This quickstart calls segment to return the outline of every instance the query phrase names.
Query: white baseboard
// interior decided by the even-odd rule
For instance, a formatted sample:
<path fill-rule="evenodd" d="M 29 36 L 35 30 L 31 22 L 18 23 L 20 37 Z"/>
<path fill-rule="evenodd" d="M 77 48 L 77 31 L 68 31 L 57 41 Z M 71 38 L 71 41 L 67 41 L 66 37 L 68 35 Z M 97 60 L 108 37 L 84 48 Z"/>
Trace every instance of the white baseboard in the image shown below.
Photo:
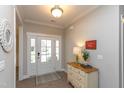
<path fill-rule="evenodd" d="M 67 70 L 63 68 L 60 70 L 63 71 L 67 73 Z"/>
<path fill-rule="evenodd" d="M 23 80 L 29 78 L 29 75 L 24 75 L 23 78 Z"/>

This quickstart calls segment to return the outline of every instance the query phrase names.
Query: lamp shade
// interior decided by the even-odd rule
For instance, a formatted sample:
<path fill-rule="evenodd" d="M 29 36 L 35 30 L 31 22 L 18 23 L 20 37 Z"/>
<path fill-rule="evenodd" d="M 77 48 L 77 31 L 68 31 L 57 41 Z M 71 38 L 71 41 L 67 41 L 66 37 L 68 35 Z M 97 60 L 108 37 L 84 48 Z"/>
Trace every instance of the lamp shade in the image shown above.
<path fill-rule="evenodd" d="M 80 48 L 78 47 L 73 47 L 73 54 L 78 55 L 80 51 Z"/>

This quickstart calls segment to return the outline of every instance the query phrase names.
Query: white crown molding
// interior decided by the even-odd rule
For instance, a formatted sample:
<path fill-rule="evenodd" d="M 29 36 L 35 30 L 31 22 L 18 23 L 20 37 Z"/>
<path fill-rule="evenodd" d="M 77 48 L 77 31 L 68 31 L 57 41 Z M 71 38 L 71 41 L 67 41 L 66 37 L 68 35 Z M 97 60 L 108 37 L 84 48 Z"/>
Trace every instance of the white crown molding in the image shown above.
<path fill-rule="evenodd" d="M 38 21 L 27 19 L 25 19 L 24 22 L 29 23 L 35 24 L 39 25 L 52 27 L 62 29 L 64 29 L 64 27 L 59 25 L 56 25 L 48 23 Z"/>
<path fill-rule="evenodd" d="M 23 24 L 23 20 L 19 10 L 17 6 L 15 6 L 16 13 L 21 23 L 22 24 Z"/>

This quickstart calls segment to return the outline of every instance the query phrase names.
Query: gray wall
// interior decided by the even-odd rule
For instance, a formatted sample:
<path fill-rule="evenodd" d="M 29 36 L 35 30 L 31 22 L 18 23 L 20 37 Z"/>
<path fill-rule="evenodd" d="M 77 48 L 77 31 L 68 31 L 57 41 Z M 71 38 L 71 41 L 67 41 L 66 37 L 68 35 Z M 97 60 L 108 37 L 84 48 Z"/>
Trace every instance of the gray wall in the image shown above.
<path fill-rule="evenodd" d="M 5 70 L 1 72 L 0 73 L 0 87 L 14 87 L 15 81 L 15 72 L 14 67 L 15 69 L 14 58 L 14 47 L 10 53 L 5 53 L 3 50 L 1 46 L 0 47 L 0 60 L 5 60 L 6 66 L 5 65 Z M 13 30 L 13 36 L 14 34 L 14 7 L 12 6 L 0 6 L 0 18 L 3 17 L 8 19 L 10 23 L 11 27 L 12 32 Z"/>
<path fill-rule="evenodd" d="M 24 40 L 23 38 L 24 42 L 23 41 L 24 45 L 24 53 L 23 51 L 24 55 L 24 62 L 23 66 L 24 70 L 23 68 L 24 72 L 23 70 L 24 74 L 27 74 L 27 54 L 26 56 L 27 52 L 27 38 L 26 34 L 27 32 L 40 33 L 46 34 L 57 35 L 62 36 L 62 47 L 63 45 L 62 49 L 62 53 L 63 55 L 64 54 L 63 49 L 64 51 L 64 43 L 63 36 L 64 38 L 63 34 L 64 36 L 64 31 L 56 28 L 44 26 L 39 25 L 35 24 L 28 23 L 24 23 Z M 64 57 L 62 54 L 62 61 L 63 63 L 64 61 Z"/>
<path fill-rule="evenodd" d="M 74 29 L 72 30 L 66 30 L 65 33 L 66 37 L 65 42 L 65 62 L 68 62 L 73 60 L 74 58 L 72 51 L 73 47 L 76 46 L 77 46 L 76 43 L 81 41 L 92 40 L 97 40 L 97 49 L 95 50 L 89 50 L 91 56 L 90 60 L 90 64 L 94 66 L 99 69 L 99 87 L 105 88 L 112 87 L 119 87 L 119 6 L 101 6 L 95 10 L 91 13 L 75 24 L 74 25 Z M 97 57 L 98 55 L 102 55 L 103 57 L 103 59 L 99 60 Z"/>

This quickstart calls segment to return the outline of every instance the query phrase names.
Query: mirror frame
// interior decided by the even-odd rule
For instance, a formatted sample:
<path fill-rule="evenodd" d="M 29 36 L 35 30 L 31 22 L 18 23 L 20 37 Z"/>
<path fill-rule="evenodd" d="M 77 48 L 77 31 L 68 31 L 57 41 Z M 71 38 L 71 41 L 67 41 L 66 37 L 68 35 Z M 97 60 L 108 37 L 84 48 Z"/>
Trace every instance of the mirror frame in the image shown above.
<path fill-rule="evenodd" d="M 12 36 L 12 30 L 11 30 L 11 27 L 8 20 L 4 18 L 0 19 L 0 43 L 4 51 L 6 52 L 10 52 L 13 46 L 13 36 Z M 9 34 L 9 36 L 10 37 L 9 40 L 7 40 L 7 35 L 6 34 L 9 31 L 10 34 Z M 7 42 L 8 41 L 8 42 Z"/>

